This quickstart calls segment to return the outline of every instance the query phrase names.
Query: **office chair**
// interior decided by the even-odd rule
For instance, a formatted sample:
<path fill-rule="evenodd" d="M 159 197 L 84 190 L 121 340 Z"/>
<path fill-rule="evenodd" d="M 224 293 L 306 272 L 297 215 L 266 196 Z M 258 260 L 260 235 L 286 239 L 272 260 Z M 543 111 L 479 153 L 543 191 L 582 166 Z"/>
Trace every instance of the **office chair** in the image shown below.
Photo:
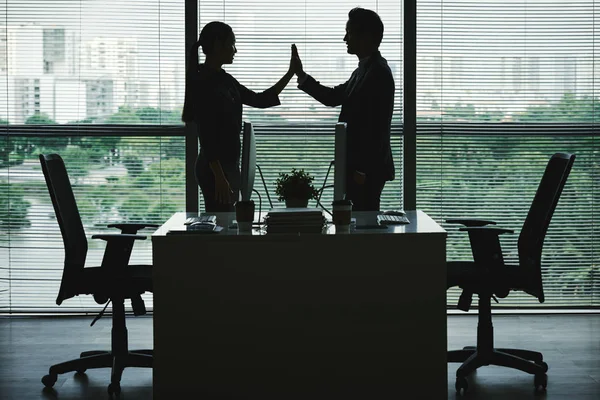
<path fill-rule="evenodd" d="M 462 362 L 456 373 L 456 390 L 466 392 L 468 385 L 466 377 L 481 366 L 492 365 L 514 368 L 534 375 L 535 390 L 546 388 L 548 365 L 544 362 L 542 353 L 527 350 L 494 348 L 493 341 L 493 329 L 491 316 L 491 300 L 506 297 L 512 289 L 523 291 L 537 298 L 540 303 L 544 302 L 541 267 L 541 256 L 544 239 L 554 211 L 574 161 L 576 155 L 556 153 L 549 160 L 518 238 L 518 265 L 508 265 L 504 263 L 499 235 L 514 231 L 488 226 L 495 225 L 495 221 L 472 219 L 448 219 L 447 223 L 457 223 L 465 226 L 458 230 L 468 232 L 474 262 L 448 262 L 447 288 L 458 286 L 463 289 L 457 307 L 465 312 L 469 310 L 473 293 L 478 295 L 478 313 L 477 346 L 447 352 L 448 362 Z"/>
<path fill-rule="evenodd" d="M 109 394 L 121 394 L 120 382 L 123 369 L 127 367 L 142 367 L 151 368 L 153 360 L 152 350 L 142 350 L 128 351 L 128 345 L 124 303 L 125 299 L 131 299 L 134 315 L 145 315 L 145 306 L 140 294 L 152 290 L 152 265 L 128 265 L 134 241 L 145 237 L 136 234 L 139 229 L 159 226 L 150 224 L 112 224 L 108 226 L 121 229 L 121 234 L 105 234 L 93 235 L 91 239 L 101 239 L 107 242 L 101 266 L 84 268 L 88 245 L 83 226 L 65 166 L 61 157 L 56 154 L 44 155 L 40 154 L 39 158 L 64 243 L 65 257 L 63 273 L 59 291 L 56 302 L 58 306 L 65 300 L 81 294 L 92 294 L 98 304 L 107 304 L 94 320 L 92 325 L 102 316 L 108 304 L 112 301 L 112 337 L 110 351 L 86 351 L 81 353 L 79 358 L 53 365 L 49 369 L 49 373 L 41 379 L 46 388 L 51 388 L 57 380 L 57 375 L 73 371 L 84 373 L 87 369 L 100 368 L 112 368 L 111 381 L 108 387 Z"/>

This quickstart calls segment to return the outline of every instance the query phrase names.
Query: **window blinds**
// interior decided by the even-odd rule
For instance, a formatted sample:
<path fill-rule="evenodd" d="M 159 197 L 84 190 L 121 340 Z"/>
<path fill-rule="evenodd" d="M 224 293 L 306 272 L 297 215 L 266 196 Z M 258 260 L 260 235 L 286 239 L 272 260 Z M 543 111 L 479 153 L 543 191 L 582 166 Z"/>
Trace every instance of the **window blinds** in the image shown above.
<path fill-rule="evenodd" d="M 547 307 L 598 307 L 598 225 L 600 221 L 597 210 L 599 185 L 598 86 L 595 80 L 598 70 L 598 0 L 569 2 L 548 0 L 482 1 L 457 1 L 421 0 L 417 4 L 417 204 L 438 221 L 460 216 L 489 218 L 510 229 L 515 229 L 515 234 L 500 237 L 509 262 L 516 262 L 516 239 L 549 157 L 555 152 L 573 152 L 577 158 L 549 228 L 543 252 L 543 275 Z M 471 259 L 467 235 L 458 231 L 458 227 L 444 224 L 448 232 L 448 260 Z M 533 307 L 538 302 L 530 296 L 514 294 L 500 301 L 500 306 Z M 450 291 L 448 305 L 455 306 L 459 291 Z"/>
<path fill-rule="evenodd" d="M 100 1 L 95 0 L 0 2 L 0 185 L 0 312 L 95 312 L 99 307 L 90 296 L 81 296 L 65 302 L 59 307 L 55 303 L 62 274 L 64 255 L 62 240 L 36 154 L 57 152 L 65 161 L 88 238 L 96 233 L 118 231 L 106 228 L 106 224 L 119 221 L 163 223 L 172 213 L 185 208 L 184 146 L 183 127 L 180 119 L 185 81 L 184 2 L 171 0 Z M 135 243 L 132 263 L 151 263 L 151 240 Z M 86 266 L 95 266 L 101 263 L 105 242 L 90 239 Z M 148 307 L 152 307 L 152 295 L 146 297 Z"/>
<path fill-rule="evenodd" d="M 62 242 L 35 154 L 54 151 L 64 155 L 88 236 L 103 231 L 102 225 L 116 219 L 162 221 L 185 204 L 183 177 L 184 147 L 180 117 L 185 81 L 184 1 L 166 0 L 103 1 L 97 0 L 57 1 L 0 2 L 0 312 L 79 312 L 99 309 L 88 295 L 55 306 L 62 267 Z M 598 88 L 595 82 L 598 41 L 596 0 L 570 2 L 521 0 L 480 2 L 419 0 L 417 6 L 417 206 L 440 222 L 449 217 L 468 216 L 490 218 L 517 232 L 502 239 L 508 261 L 516 260 L 516 238 L 548 158 L 556 151 L 574 152 L 578 157 L 549 229 L 543 255 L 547 307 L 598 307 L 598 216 L 599 148 L 597 132 Z M 264 90 L 278 80 L 288 67 L 290 44 L 296 42 L 306 71 L 328 86 L 344 82 L 356 66 L 356 57 L 346 54 L 343 39 L 348 10 L 356 5 L 341 1 L 220 1 L 198 1 L 199 30 L 212 19 L 230 23 L 237 37 L 238 52 L 234 64 L 225 68 L 242 83 L 254 90 Z M 324 107 L 296 88 L 295 77 L 281 95 L 282 106 L 266 110 L 244 108 L 244 118 L 253 122 L 257 136 L 258 159 L 274 202 L 274 182 L 278 173 L 305 167 L 321 185 L 333 154 L 333 127 L 340 109 Z M 386 27 L 380 52 L 389 62 L 396 81 L 396 103 L 392 130 L 397 179 L 385 187 L 381 208 L 402 208 L 402 95 L 403 13 L 401 1 L 367 1 L 359 5 L 378 11 Z M 448 259 L 470 259 L 467 236 L 444 224 L 449 233 Z M 538 304 L 529 296 L 510 295 L 499 304 L 508 307 L 532 307 Z M 151 258 L 149 241 L 136 244 L 132 262 L 147 263 Z M 102 244 L 91 240 L 88 266 L 100 263 Z M 266 208 L 266 194 L 258 176 L 255 184 Z M 458 291 L 449 291 L 448 305 L 456 304 Z M 331 202 L 331 191 L 324 191 L 323 205 Z"/>

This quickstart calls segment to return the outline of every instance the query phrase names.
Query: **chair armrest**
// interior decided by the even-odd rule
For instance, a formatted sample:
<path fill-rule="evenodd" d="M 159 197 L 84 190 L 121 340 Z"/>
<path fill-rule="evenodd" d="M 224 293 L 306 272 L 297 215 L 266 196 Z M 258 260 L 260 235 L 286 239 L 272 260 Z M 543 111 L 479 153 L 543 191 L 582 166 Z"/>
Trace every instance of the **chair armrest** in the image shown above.
<path fill-rule="evenodd" d="M 514 231 L 509 229 L 495 227 L 481 226 L 473 226 L 469 227 L 463 227 L 459 228 L 459 231 L 466 231 L 470 233 L 472 232 L 478 234 L 491 234 L 498 235 L 506 233 L 514 233 Z"/>
<path fill-rule="evenodd" d="M 468 232 L 473 258 L 478 267 L 489 271 L 493 270 L 496 266 L 500 266 L 504 265 L 504 261 L 499 237 L 501 234 L 514 232 L 508 229 L 493 227 L 479 226 L 481 227 L 465 227 L 459 228 L 459 230 Z"/>
<path fill-rule="evenodd" d="M 121 230 L 125 234 L 135 234 L 139 230 L 144 228 L 151 227 L 158 228 L 159 226 L 158 224 L 136 223 L 116 223 L 107 225 L 108 228 L 116 228 Z"/>
<path fill-rule="evenodd" d="M 445 221 L 446 223 L 461 224 L 468 227 L 473 227 L 489 225 L 496 225 L 496 221 L 487 220 L 472 218 L 455 218 L 451 219 L 448 219 Z"/>
<path fill-rule="evenodd" d="M 116 271 L 128 265 L 133 246 L 135 240 L 145 240 L 147 236 L 131 234 L 97 234 L 92 236 L 92 239 L 99 239 L 107 241 L 107 243 L 102 262 L 101 267 L 112 271 Z"/>
<path fill-rule="evenodd" d="M 97 234 L 92 236 L 92 239 L 99 239 L 107 241 L 112 241 L 117 239 L 126 240 L 145 240 L 147 236 L 132 234 L 126 234 L 120 233 L 122 234 Z"/>

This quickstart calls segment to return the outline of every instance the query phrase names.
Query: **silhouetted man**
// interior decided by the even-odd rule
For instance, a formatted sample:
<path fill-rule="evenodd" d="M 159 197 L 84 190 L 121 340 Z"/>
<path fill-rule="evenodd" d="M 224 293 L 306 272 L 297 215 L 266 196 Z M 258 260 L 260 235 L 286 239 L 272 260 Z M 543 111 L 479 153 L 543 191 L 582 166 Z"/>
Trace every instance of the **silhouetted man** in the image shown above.
<path fill-rule="evenodd" d="M 391 71 L 378 49 L 383 36 L 383 23 L 377 14 L 373 11 L 355 7 L 349 12 L 344 39 L 349 54 L 355 54 L 359 60 L 359 66 L 352 74 L 348 81 L 332 88 L 324 86 L 304 72 L 296 47 L 292 46 L 296 65 L 294 69 L 298 77 L 299 88 L 326 106 L 342 106 L 338 121 L 347 123 L 347 191 L 346 198 L 352 200 L 354 211 L 364 211 L 379 210 L 381 194 L 386 181 L 393 180 L 395 175 L 390 143 L 391 120 L 393 111 L 395 86 Z"/>

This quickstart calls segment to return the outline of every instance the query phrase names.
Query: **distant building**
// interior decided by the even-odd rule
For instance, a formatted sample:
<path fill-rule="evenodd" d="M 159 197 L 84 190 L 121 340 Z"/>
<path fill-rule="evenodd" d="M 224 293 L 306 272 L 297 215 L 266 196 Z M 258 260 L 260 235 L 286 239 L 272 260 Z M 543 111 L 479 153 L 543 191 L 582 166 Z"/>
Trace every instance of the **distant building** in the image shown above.
<path fill-rule="evenodd" d="M 29 23 L 0 30 L 0 90 L 8 96 L 0 96 L 0 118 L 8 120 L 12 124 L 22 124 L 33 115 L 43 113 L 60 124 L 90 119 L 102 122 L 124 105 L 134 109 L 142 107 L 159 107 L 163 109 L 174 109 L 182 105 L 185 80 L 184 67 L 171 60 L 162 60 L 163 67 L 156 66 L 156 75 L 140 76 L 140 57 L 137 38 L 132 37 L 108 38 L 98 37 L 84 42 L 80 40 L 79 34 L 64 27 Z"/>

